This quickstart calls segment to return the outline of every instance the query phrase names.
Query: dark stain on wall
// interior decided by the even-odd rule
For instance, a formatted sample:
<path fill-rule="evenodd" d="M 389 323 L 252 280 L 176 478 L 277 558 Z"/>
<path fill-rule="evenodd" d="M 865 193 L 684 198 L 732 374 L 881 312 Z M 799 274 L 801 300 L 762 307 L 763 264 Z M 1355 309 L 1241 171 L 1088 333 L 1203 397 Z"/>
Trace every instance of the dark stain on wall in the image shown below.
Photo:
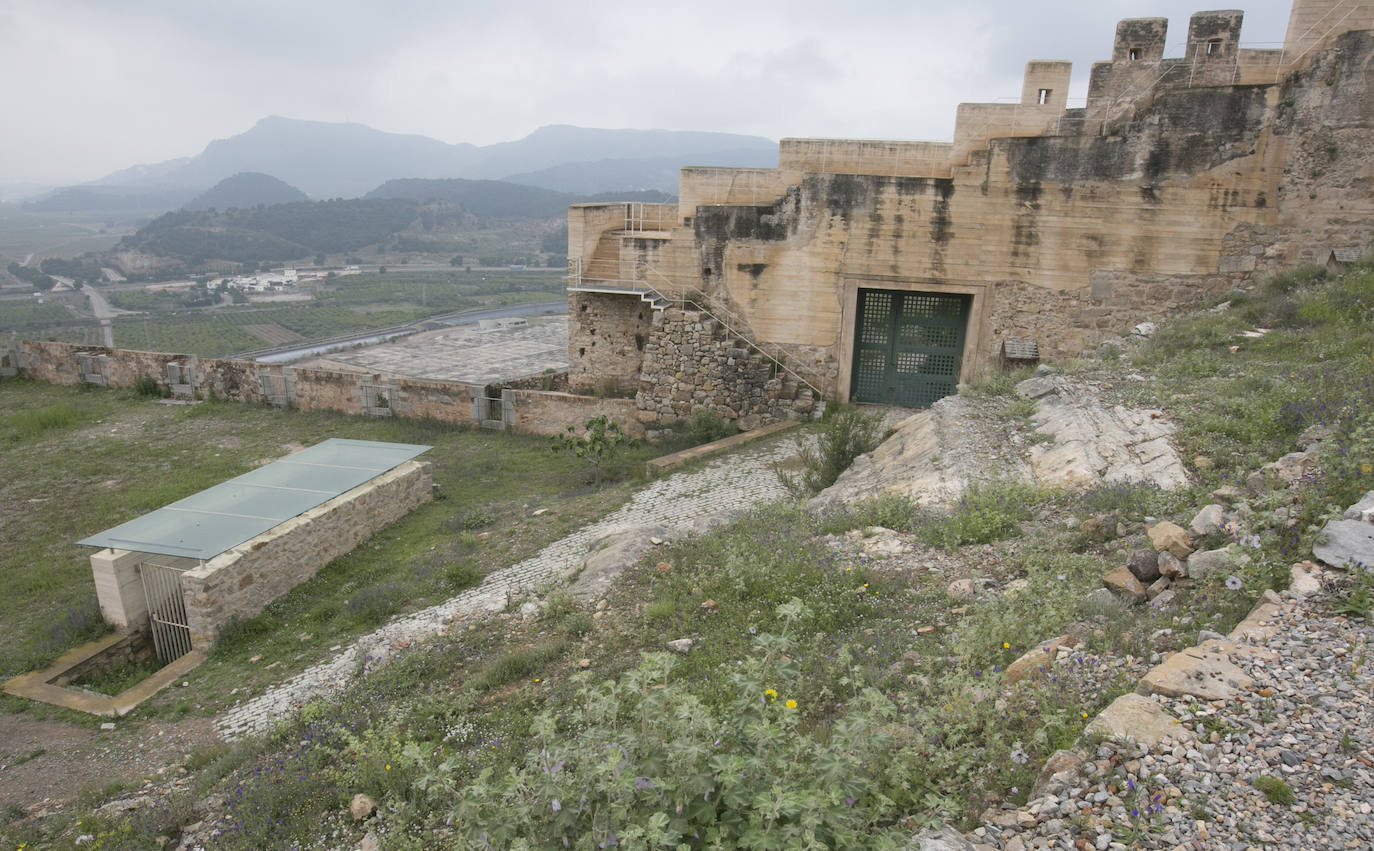
<path fill-rule="evenodd" d="M 741 263 L 737 265 L 738 271 L 745 272 L 749 274 L 756 281 L 766 268 L 769 265 L 765 263 L 753 263 L 749 264 Z"/>
<path fill-rule="evenodd" d="M 940 246 L 947 244 L 953 236 L 952 219 L 950 215 L 950 200 L 954 193 L 954 184 L 952 179 L 942 178 L 932 179 L 936 196 L 932 206 L 932 211 L 930 219 L 930 240 Z"/>

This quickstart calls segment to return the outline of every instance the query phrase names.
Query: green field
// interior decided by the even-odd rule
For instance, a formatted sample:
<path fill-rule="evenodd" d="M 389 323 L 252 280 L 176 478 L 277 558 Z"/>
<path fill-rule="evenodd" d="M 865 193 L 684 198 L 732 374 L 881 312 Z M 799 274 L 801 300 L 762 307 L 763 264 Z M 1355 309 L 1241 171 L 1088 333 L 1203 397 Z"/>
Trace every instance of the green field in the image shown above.
<path fill-rule="evenodd" d="M 268 344 L 241 326 L 277 324 L 311 341 L 407 323 L 441 314 L 562 299 L 565 293 L 562 276 L 556 273 L 463 270 L 411 271 L 402 269 L 386 273 L 343 276 L 320 284 L 311 302 L 261 303 L 188 309 L 180 306 L 181 291 L 109 290 L 106 297 L 117 307 L 141 313 L 118 317 L 114 324 L 115 346 L 122 348 L 183 353 L 214 357 L 263 348 Z M 14 300 L 0 302 L 0 334 L 15 330 L 24 338 L 98 344 L 102 337 L 90 319 L 85 297 L 77 293 L 46 297 L 44 302 Z"/>
<path fill-rule="evenodd" d="M 23 212 L 13 205 L 0 204 L 0 259 L 7 257 L 21 263 L 30 252 L 42 257 L 74 257 L 88 251 L 108 251 L 123 237 L 133 233 L 135 229 L 132 225 L 117 221 L 116 217 L 92 213 L 78 213 L 64 214 Z M 8 264 L 8 259 L 0 267 Z"/>
<path fill-rule="evenodd" d="M 587 464 L 550 451 L 547 439 L 405 419 L 373 419 L 224 402 L 172 407 L 130 391 L 61 387 L 10 379 L 0 381 L 0 503 L 7 506 L 0 538 L 0 574 L 7 590 L 0 598 L 0 681 L 43 665 L 63 651 L 104 631 L 97 611 L 88 558 L 92 550 L 73 542 L 245 472 L 298 447 L 337 437 L 425 444 L 444 498 L 416 510 L 279 603 L 240 640 L 244 658 L 270 645 L 289 652 L 283 663 L 305 650 L 313 654 L 394 614 L 434 603 L 477 581 L 485 570 L 517 561 L 587 519 L 614 508 L 626 493 L 622 488 L 591 489 Z M 633 451 L 616 470 L 636 469 L 652 450 Z M 226 691 L 248 675 L 233 662 L 225 677 Z M 208 712 L 219 698 L 213 688 L 201 694 Z M 528 516 L 531 505 L 556 509 L 535 519 Z M 309 632 L 316 639 L 303 643 L 296 636 Z"/>

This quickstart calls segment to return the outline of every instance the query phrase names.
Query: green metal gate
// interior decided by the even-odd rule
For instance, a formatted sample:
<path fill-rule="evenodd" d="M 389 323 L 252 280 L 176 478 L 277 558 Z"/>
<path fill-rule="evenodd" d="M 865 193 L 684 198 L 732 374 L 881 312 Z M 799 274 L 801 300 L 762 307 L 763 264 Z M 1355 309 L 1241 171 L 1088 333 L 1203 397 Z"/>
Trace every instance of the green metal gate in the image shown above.
<path fill-rule="evenodd" d="M 971 297 L 966 295 L 859 289 L 858 296 L 851 397 L 856 401 L 889 404 L 907 407 L 927 407 L 939 399 L 956 391 Z"/>

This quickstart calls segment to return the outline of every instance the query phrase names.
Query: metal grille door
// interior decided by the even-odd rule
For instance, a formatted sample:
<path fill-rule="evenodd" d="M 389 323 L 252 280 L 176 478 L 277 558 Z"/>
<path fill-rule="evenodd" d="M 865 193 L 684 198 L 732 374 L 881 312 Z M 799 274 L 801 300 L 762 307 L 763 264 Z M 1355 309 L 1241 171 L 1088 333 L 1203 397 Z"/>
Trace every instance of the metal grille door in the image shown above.
<path fill-rule="evenodd" d="M 853 400 L 911 407 L 927 407 L 940 398 L 954 393 L 958 382 L 970 297 L 963 295 L 861 289 L 858 293 L 857 319 L 851 387 Z"/>
<path fill-rule="evenodd" d="M 190 633 L 181 582 L 181 570 L 150 562 L 140 564 L 140 575 L 149 613 L 150 623 L 157 658 L 165 665 L 191 651 Z"/>

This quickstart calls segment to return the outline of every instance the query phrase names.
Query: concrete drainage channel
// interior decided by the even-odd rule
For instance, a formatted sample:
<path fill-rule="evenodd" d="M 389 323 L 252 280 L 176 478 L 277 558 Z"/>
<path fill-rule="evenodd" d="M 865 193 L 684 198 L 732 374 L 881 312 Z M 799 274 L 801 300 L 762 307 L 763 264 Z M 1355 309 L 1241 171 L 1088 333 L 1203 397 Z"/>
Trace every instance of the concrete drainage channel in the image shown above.
<path fill-rule="evenodd" d="M 452 621 L 503 611 L 512 596 L 559 579 L 582 564 L 590 545 L 614 531 L 660 525 L 673 534 L 684 534 L 710 522 L 786 496 L 786 492 L 771 466 L 797 453 L 800 438 L 791 435 L 708 463 L 698 471 L 674 473 L 650 483 L 614 513 L 545 547 L 531 558 L 488 575 L 480 585 L 442 603 L 393 621 L 344 647 L 337 647 L 335 657 L 312 667 L 259 696 L 236 705 L 216 719 L 216 731 L 225 742 L 263 733 L 298 709 L 308 700 L 336 693 L 360 671 L 383 664 L 399 648 L 444 632 Z"/>

